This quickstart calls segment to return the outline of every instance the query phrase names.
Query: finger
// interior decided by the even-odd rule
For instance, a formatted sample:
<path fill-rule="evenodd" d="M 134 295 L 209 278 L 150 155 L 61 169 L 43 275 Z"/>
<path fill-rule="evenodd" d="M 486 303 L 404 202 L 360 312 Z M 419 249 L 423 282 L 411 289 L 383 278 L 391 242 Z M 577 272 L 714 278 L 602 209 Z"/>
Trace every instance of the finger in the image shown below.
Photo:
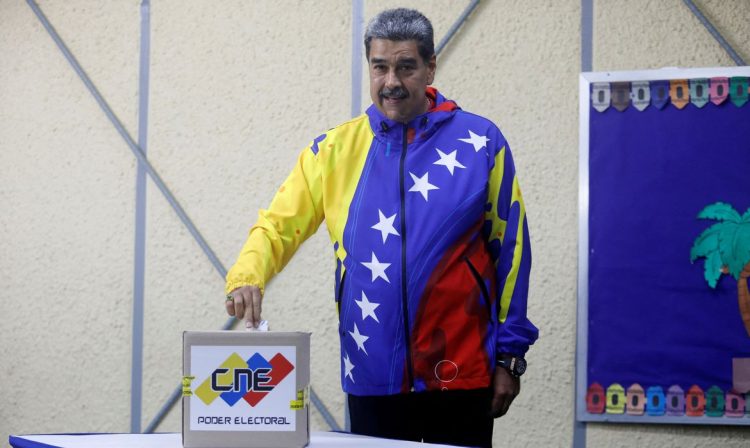
<path fill-rule="evenodd" d="M 251 304 L 252 299 L 250 298 L 245 305 L 246 305 L 245 310 L 244 316 L 243 317 L 246 322 L 245 324 L 246 328 L 248 328 L 252 325 L 254 328 L 253 321 L 253 313 L 252 302 Z"/>
<path fill-rule="evenodd" d="M 509 394 L 505 399 L 503 405 L 502 415 L 505 415 L 508 411 L 510 407 L 516 396 L 516 394 Z"/>
<path fill-rule="evenodd" d="M 500 416 L 500 411 L 499 404 L 495 401 L 497 400 L 493 400 L 491 405 L 490 414 L 491 418 L 496 418 Z"/>
<path fill-rule="evenodd" d="M 233 297 L 232 295 L 228 295 L 226 300 L 225 301 L 225 305 L 227 312 L 230 316 L 235 316 L 235 309 Z M 229 300 L 229 297 L 232 297 L 232 300 Z"/>
<path fill-rule="evenodd" d="M 261 304 L 262 300 L 262 295 L 258 289 L 254 289 L 251 291 L 252 301 L 253 315 L 254 317 L 253 322 L 253 326 L 257 328 L 260 323 L 261 319 L 261 314 L 262 308 Z"/>
<path fill-rule="evenodd" d="M 243 292 L 238 290 L 234 294 L 234 301 L 235 317 L 238 319 L 243 319 L 245 312 L 245 302 Z"/>
<path fill-rule="evenodd" d="M 502 400 L 498 405 L 496 417 L 500 417 L 504 416 L 507 412 L 509 408 L 509 404 L 507 400 Z"/>
<path fill-rule="evenodd" d="M 508 414 L 507 413 L 513 401 L 513 397 L 514 398 L 511 394 L 511 396 L 507 397 L 503 404 L 502 415 Z"/>
<path fill-rule="evenodd" d="M 506 403 L 503 407 L 500 412 L 500 416 L 502 416 L 506 415 L 509 409 L 510 405 L 506 402 Z"/>
<path fill-rule="evenodd" d="M 507 413 L 516 395 L 509 393 L 502 393 L 494 396 L 492 403 L 492 414 L 494 418 L 501 417 Z"/>

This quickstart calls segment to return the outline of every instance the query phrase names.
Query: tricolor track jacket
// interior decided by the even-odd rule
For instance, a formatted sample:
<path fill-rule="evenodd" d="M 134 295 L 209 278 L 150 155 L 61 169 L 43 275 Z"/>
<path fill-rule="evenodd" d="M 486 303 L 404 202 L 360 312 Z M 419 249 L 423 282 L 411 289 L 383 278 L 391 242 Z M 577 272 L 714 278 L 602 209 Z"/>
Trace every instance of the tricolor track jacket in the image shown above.
<path fill-rule="evenodd" d="M 227 293 L 243 285 L 263 286 L 287 264 L 299 245 L 314 233 L 325 219 L 336 257 L 336 300 L 338 304 L 342 386 L 345 392 L 357 395 L 383 395 L 413 391 L 480 388 L 490 386 L 497 353 L 524 354 L 539 334 L 526 315 L 528 284 L 531 256 L 525 209 L 508 144 L 498 128 L 485 118 L 463 111 L 432 88 L 427 89 L 432 108 L 405 125 L 388 119 L 372 104 L 366 113 L 317 137 L 301 155 L 267 210 L 261 210 L 237 261 L 227 276 Z"/>

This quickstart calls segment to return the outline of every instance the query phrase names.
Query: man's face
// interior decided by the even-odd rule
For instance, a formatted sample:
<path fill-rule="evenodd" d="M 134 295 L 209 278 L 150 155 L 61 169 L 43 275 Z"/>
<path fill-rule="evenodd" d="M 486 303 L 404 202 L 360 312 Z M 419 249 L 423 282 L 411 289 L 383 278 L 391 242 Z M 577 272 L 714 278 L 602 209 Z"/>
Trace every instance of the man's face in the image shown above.
<path fill-rule="evenodd" d="M 436 61 L 434 55 L 427 64 L 419 54 L 416 40 L 400 41 L 394 41 L 383 39 L 373 39 L 370 43 L 369 61 L 370 92 L 373 103 L 387 117 L 392 120 L 405 123 L 428 110 L 428 103 L 425 93 L 426 87 L 433 82 L 436 66 Z"/>

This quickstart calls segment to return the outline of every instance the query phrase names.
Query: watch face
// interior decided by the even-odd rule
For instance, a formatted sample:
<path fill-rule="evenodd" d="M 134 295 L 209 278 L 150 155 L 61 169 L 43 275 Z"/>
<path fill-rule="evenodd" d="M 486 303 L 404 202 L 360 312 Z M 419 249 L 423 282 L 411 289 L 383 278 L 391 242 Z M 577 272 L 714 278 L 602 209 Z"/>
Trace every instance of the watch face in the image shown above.
<path fill-rule="evenodd" d="M 526 370 L 527 364 L 524 358 L 516 358 L 515 368 L 514 368 L 516 375 L 521 376 Z"/>

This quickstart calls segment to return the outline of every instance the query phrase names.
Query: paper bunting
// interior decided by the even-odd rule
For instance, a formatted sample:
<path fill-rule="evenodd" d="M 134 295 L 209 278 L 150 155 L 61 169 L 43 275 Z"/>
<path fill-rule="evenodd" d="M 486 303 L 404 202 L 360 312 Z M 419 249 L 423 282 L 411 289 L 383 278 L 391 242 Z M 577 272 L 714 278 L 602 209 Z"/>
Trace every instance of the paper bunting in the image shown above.
<path fill-rule="evenodd" d="M 745 409 L 746 403 L 746 398 L 744 394 L 740 393 L 735 390 L 731 390 L 726 394 L 725 409 L 725 416 L 730 417 L 743 417 Z"/>
<path fill-rule="evenodd" d="M 727 99 L 728 95 L 729 81 L 727 77 L 715 77 L 710 79 L 710 92 L 711 102 L 716 105 L 720 105 Z"/>
<path fill-rule="evenodd" d="M 702 390 L 698 385 L 693 385 L 688 391 L 686 399 L 686 415 L 692 417 L 703 416 L 705 408 L 705 398 Z"/>
<path fill-rule="evenodd" d="M 729 90 L 732 103 L 736 106 L 739 107 L 743 106 L 748 100 L 748 77 L 732 77 L 730 80 Z"/>
<path fill-rule="evenodd" d="M 696 107 L 700 108 L 709 102 L 709 80 L 706 78 L 701 78 L 697 79 L 692 79 L 689 81 L 690 87 L 690 100 Z"/>
<path fill-rule="evenodd" d="M 619 383 L 613 383 L 605 390 L 603 386 L 595 382 L 588 386 L 586 397 L 586 411 L 591 414 L 626 414 L 632 416 L 644 416 L 658 417 L 662 416 L 715 417 L 729 417 L 736 418 L 750 415 L 750 392 L 746 393 L 732 389 L 725 392 L 717 386 L 712 386 L 705 392 L 697 385 L 691 386 L 686 394 L 679 385 L 671 385 L 665 394 L 662 386 L 650 386 L 645 393 L 641 384 L 633 383 L 626 391 Z"/>
<path fill-rule="evenodd" d="M 602 386 L 598 383 L 594 383 L 589 386 L 587 393 L 586 399 L 587 403 L 587 412 L 593 414 L 601 414 L 604 412 L 605 404 L 605 399 L 604 390 Z"/>
<path fill-rule="evenodd" d="M 653 81 L 650 83 L 651 89 L 651 94 L 652 104 L 659 109 L 663 109 L 669 100 L 669 81 Z"/>
<path fill-rule="evenodd" d="M 609 414 L 623 414 L 625 410 L 625 404 L 626 404 L 624 388 L 620 384 L 614 383 L 608 387 L 606 394 L 606 412 Z"/>
<path fill-rule="evenodd" d="M 735 106 L 741 107 L 748 103 L 750 91 L 748 77 L 716 77 L 710 78 L 622 82 L 600 82 L 592 83 L 591 101 L 593 108 L 599 112 L 604 112 L 611 106 L 622 113 L 631 105 L 639 111 L 644 111 L 647 107 L 652 106 L 661 110 L 670 102 L 678 109 L 684 109 L 689 102 L 700 109 L 710 102 L 717 106 L 721 105 L 729 97 Z"/>
<path fill-rule="evenodd" d="M 643 415 L 645 410 L 645 394 L 643 388 L 638 384 L 632 384 L 628 389 L 626 395 L 626 411 L 628 415 Z"/>
<path fill-rule="evenodd" d="M 666 403 L 666 414 L 670 416 L 680 416 L 684 415 L 685 411 L 685 397 L 683 389 L 678 385 L 674 385 L 669 388 L 667 392 Z"/>
<path fill-rule="evenodd" d="M 592 88 L 592 101 L 594 109 L 599 112 L 603 112 L 609 107 L 610 103 L 610 83 L 593 83 Z"/>
<path fill-rule="evenodd" d="M 670 80 L 670 95 L 671 101 L 674 106 L 679 109 L 683 109 L 687 105 L 689 101 L 689 93 L 688 80 L 684 79 L 679 80 Z"/>
<path fill-rule="evenodd" d="M 649 387 L 646 393 L 646 413 L 651 416 L 659 416 L 664 415 L 665 411 L 665 398 L 663 390 L 660 386 L 653 386 Z"/>
<path fill-rule="evenodd" d="M 629 106 L 630 100 L 630 82 L 615 82 L 611 84 L 612 90 L 612 106 L 617 110 L 621 112 L 625 110 Z"/>
<path fill-rule="evenodd" d="M 650 104 L 651 96 L 650 94 L 649 83 L 646 81 L 631 82 L 631 101 L 633 105 L 637 110 L 642 111 Z"/>
<path fill-rule="evenodd" d="M 716 386 L 711 386 L 708 390 L 706 394 L 706 409 L 705 414 L 710 417 L 719 417 L 723 416 L 724 412 L 725 402 L 725 397 L 723 392 L 720 388 Z"/>

